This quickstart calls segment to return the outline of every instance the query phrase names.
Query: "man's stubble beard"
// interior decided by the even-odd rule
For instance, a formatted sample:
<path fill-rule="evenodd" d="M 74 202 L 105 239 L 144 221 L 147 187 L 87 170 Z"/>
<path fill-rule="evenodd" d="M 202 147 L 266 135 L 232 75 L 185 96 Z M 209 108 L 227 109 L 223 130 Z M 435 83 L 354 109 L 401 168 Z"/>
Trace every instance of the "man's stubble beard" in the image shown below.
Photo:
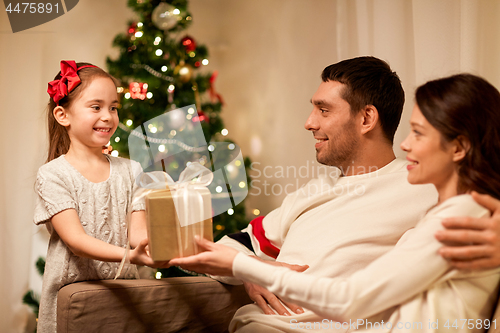
<path fill-rule="evenodd" d="M 321 156 L 317 150 L 316 154 L 317 160 L 319 163 L 340 168 L 343 173 L 347 172 L 346 168 L 355 160 L 355 156 L 358 154 L 359 148 L 359 140 L 355 134 L 355 130 L 354 119 L 353 119 L 344 125 L 341 131 L 339 131 L 335 137 L 329 138 L 328 143 L 328 151 L 323 151 Z"/>

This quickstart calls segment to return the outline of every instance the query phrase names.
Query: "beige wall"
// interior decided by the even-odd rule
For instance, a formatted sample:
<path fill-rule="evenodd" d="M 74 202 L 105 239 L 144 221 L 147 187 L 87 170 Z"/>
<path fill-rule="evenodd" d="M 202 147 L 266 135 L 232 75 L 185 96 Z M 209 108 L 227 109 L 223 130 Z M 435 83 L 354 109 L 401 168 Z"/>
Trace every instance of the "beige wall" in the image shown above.
<path fill-rule="evenodd" d="M 251 174 L 257 175 L 266 165 L 273 177 L 258 179 L 256 190 L 264 191 L 263 181 L 267 181 L 276 194 L 286 186 L 290 190 L 307 181 L 308 177 L 284 178 L 279 174 L 280 168 L 293 167 L 306 176 L 306 167 L 310 177 L 314 166 L 314 139 L 302 126 L 311 108 L 309 101 L 320 82 L 319 75 L 324 67 L 339 60 L 360 55 L 373 55 L 387 60 L 402 79 L 407 95 L 404 117 L 396 138 L 396 146 L 406 135 L 414 88 L 429 79 L 465 70 L 481 75 L 500 88 L 500 34 L 500 2 L 493 0 L 471 1 L 461 0 L 280 0 L 190 0 L 194 20 L 189 32 L 198 42 L 206 45 L 211 53 L 209 70 L 219 70 L 216 87 L 226 100 L 223 116 L 231 137 L 240 145 L 245 155 L 260 163 Z M 133 16 L 123 0 L 85 0 L 63 17 L 27 31 L 12 35 L 5 11 L 0 11 L 0 123 L 4 127 L 1 132 L 0 201 L 0 332 L 22 332 L 26 324 L 29 310 L 21 304 L 21 297 L 30 284 L 38 288 L 36 279 L 29 281 L 28 276 L 33 266 L 32 259 L 45 249 L 43 233 L 31 225 L 34 198 L 33 185 L 36 170 L 44 161 L 46 145 L 44 121 L 44 106 L 47 100 L 46 85 L 57 71 L 59 59 L 75 59 L 104 65 L 106 56 L 117 52 L 110 47 L 113 37 L 127 28 L 126 21 Z M 258 208 L 265 214 L 280 204 L 284 194 L 250 197 L 249 208 Z"/>
<path fill-rule="evenodd" d="M 229 0 L 191 0 L 194 23 L 189 33 L 196 39 L 207 44 L 212 55 L 210 69 L 220 71 L 216 87 L 224 96 L 227 103 L 223 115 L 230 134 L 242 148 L 244 153 L 257 163 L 253 176 L 261 174 L 251 195 L 248 206 L 266 213 L 281 203 L 285 192 L 296 188 L 307 181 L 308 177 L 294 178 L 290 168 L 290 178 L 282 176 L 281 170 L 290 167 L 312 177 L 318 166 L 315 162 L 313 137 L 303 126 L 311 109 L 309 101 L 321 81 L 319 76 L 323 68 L 340 60 L 362 55 L 372 55 L 386 60 L 399 75 L 406 91 L 406 103 L 403 118 L 395 139 L 395 151 L 398 156 L 404 156 L 398 145 L 407 136 L 409 116 L 413 105 L 413 92 L 417 86 L 430 79 L 465 71 L 481 75 L 500 88 L 500 36 L 499 32 L 500 1 L 415 0 L 399 0 L 352 1 L 348 0 L 272 0 L 235 1 Z M 254 142 L 261 142 L 262 148 L 259 152 L 252 148 Z M 267 191 L 270 196 L 254 195 L 265 192 L 264 181 L 268 182 Z M 261 173 L 266 165 L 266 174 L 274 177 L 266 177 Z"/>

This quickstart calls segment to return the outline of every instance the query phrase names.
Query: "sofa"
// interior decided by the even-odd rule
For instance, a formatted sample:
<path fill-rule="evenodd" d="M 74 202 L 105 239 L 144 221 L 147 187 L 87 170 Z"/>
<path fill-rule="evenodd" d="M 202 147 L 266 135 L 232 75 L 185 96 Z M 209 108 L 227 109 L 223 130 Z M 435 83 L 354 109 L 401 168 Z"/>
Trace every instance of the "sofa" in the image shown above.
<path fill-rule="evenodd" d="M 150 333 L 155 332 L 225 332 L 233 315 L 238 308 L 251 302 L 242 285 L 237 286 L 225 285 L 207 277 L 175 277 L 166 279 L 110 280 L 81 282 L 70 284 L 61 288 L 58 294 L 57 315 L 57 333 L 102 332 Z"/>
<path fill-rule="evenodd" d="M 161 332 L 226 332 L 230 321 L 236 310 L 240 307 L 251 302 L 242 285 L 237 286 L 225 285 L 207 277 L 175 277 L 166 279 L 112 280 L 79 282 L 67 285 L 60 290 L 58 296 L 57 323 L 58 333 L 101 332 L 124 332 L 128 333 Z M 496 319 L 496 327 L 491 327 L 488 333 L 500 333 L 500 309 L 498 305 L 492 319 Z"/>

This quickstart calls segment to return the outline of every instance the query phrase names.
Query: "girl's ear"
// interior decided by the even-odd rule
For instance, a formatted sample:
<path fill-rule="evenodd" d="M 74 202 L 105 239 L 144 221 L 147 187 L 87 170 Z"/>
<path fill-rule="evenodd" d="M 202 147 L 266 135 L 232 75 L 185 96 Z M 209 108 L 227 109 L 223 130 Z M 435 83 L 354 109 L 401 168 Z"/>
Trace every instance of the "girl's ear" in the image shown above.
<path fill-rule="evenodd" d="M 471 148 L 471 145 L 469 140 L 464 136 L 460 135 L 454 140 L 455 142 L 455 149 L 453 153 L 453 160 L 454 162 L 458 162 L 463 159 Z"/>
<path fill-rule="evenodd" d="M 61 106 L 58 106 L 54 108 L 53 113 L 55 120 L 61 125 L 65 127 L 69 126 L 70 124 L 68 117 L 67 110 Z"/>

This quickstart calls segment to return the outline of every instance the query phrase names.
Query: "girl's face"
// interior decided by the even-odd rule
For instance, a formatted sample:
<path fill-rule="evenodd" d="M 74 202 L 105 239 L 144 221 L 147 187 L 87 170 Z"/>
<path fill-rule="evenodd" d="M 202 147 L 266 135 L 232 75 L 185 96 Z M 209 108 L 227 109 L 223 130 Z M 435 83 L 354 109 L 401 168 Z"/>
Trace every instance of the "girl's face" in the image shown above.
<path fill-rule="evenodd" d="M 117 128 L 119 120 L 117 111 L 118 101 L 116 86 L 110 78 L 102 77 L 96 77 L 92 81 L 82 92 L 78 98 L 74 100 L 69 109 L 67 116 L 69 123 L 68 132 L 72 145 L 80 144 L 90 148 L 101 148 L 108 143 L 111 137 Z"/>
<path fill-rule="evenodd" d="M 417 105 L 415 105 L 410 119 L 411 129 L 410 133 L 401 145 L 401 149 L 407 152 L 407 159 L 410 163 L 407 167 L 408 171 L 408 181 L 412 184 L 426 184 L 430 183 L 435 185 L 441 197 L 441 190 L 450 191 L 456 191 L 458 179 L 456 164 L 456 143 L 453 141 L 443 143 L 442 137 L 439 131 L 431 125 L 423 115 Z"/>

